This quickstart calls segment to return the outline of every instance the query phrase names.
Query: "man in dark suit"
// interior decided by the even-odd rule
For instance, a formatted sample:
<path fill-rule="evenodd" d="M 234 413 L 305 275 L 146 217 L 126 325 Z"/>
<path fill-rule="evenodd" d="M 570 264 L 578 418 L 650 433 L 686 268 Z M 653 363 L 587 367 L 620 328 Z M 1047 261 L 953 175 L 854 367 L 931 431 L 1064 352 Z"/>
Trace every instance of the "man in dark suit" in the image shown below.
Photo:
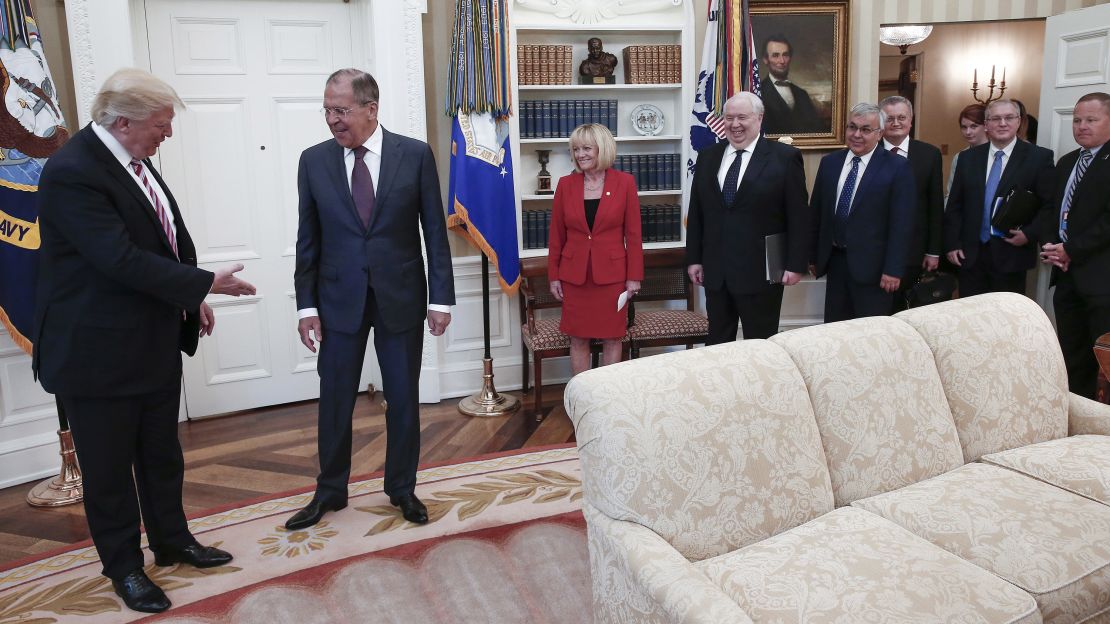
<path fill-rule="evenodd" d="M 885 114 L 877 105 L 862 103 L 851 108 L 847 125 L 847 149 L 831 153 L 821 159 L 811 199 L 811 206 L 814 223 L 814 273 L 818 278 L 827 274 L 825 309 L 825 322 L 891 314 L 893 294 L 898 288 L 905 269 L 906 250 L 913 231 L 915 198 L 913 175 L 908 161 L 878 147 L 885 124 Z"/>
<path fill-rule="evenodd" d="M 704 149 L 699 154 L 689 203 L 686 259 L 691 282 L 705 286 L 709 331 L 707 345 L 734 341 L 741 322 L 744 338 L 768 338 L 777 332 L 784 285 L 795 285 L 807 269 L 810 237 L 804 167 L 799 149 L 759 136 L 764 111 L 759 97 L 744 91 L 730 98 L 723 107 L 727 140 Z M 765 236 L 786 233 L 786 272 L 773 277 L 777 283 L 769 283 L 766 274 Z"/>
<path fill-rule="evenodd" d="M 315 353 L 313 337 L 320 342 L 319 474 L 313 500 L 285 523 L 291 531 L 316 524 L 326 512 L 345 508 L 351 466 L 352 416 L 368 335 L 372 327 L 387 406 L 387 440 L 384 491 L 407 520 L 417 523 L 428 522 L 426 506 L 414 495 L 420 444 L 418 389 L 425 316 L 432 335 L 441 336 L 450 321 L 450 305 L 454 304 L 452 268 L 438 179 L 432 152 L 427 144 L 386 131 L 377 121 L 379 89 L 372 75 L 356 69 L 342 69 L 329 76 L 324 91 L 324 116 L 334 138 L 303 151 L 298 174 L 300 216 L 294 281 L 300 318 L 298 329 L 303 344 Z M 428 258 L 427 279 L 421 249 L 421 229 Z"/>
<path fill-rule="evenodd" d="M 990 292 L 1006 292 L 1025 293 L 1026 272 L 1036 264 L 1036 246 L 1030 242 L 1035 236 L 1034 220 L 1006 233 L 990 226 L 991 218 L 1008 196 L 1024 195 L 1047 211 L 1052 198 L 1052 182 L 1053 156 L 1051 151 L 1018 139 L 1016 135 L 1021 121 L 1019 109 L 1011 100 L 1001 99 L 990 103 L 986 112 L 987 143 L 965 150 L 958 159 L 943 220 L 944 242 L 948 260 L 959 268 L 959 291 L 961 297 Z"/>
<path fill-rule="evenodd" d="M 143 573 L 144 558 L 140 546 L 140 513 L 157 566 L 187 563 L 199 567 L 221 566 L 233 557 L 222 550 L 199 545 L 188 529 L 181 499 L 184 463 L 177 435 L 181 373 L 180 350 L 193 356 L 200 335 L 211 334 L 216 319 L 204 299 L 210 293 L 233 295 L 254 294 L 254 287 L 233 276 L 243 265 L 211 272 L 197 268 L 196 252 L 173 195 L 149 162 L 163 140 L 171 136 L 175 107 L 185 107 L 170 86 L 142 70 L 120 70 L 108 78 L 93 102 L 91 122 L 50 158 L 43 170 L 38 191 L 41 243 L 36 302 L 33 369 L 43 388 L 56 395 L 68 418 L 83 475 L 84 503 L 90 533 L 107 577 L 131 610 L 161 612 L 171 605 L 164 592 Z"/>
<path fill-rule="evenodd" d="M 1091 399 L 1095 399 L 1098 365 L 1092 350 L 1096 340 L 1110 329 L 1110 183 L 1110 93 L 1096 92 L 1085 95 L 1078 100 L 1073 113 L 1073 136 L 1080 148 L 1062 157 L 1056 166 L 1054 210 L 1045 213 L 1040 231 L 1044 240 L 1053 241 L 1044 245 L 1041 254 L 1042 260 L 1053 265 L 1052 282 L 1055 286 L 1053 300 L 1057 330 L 1067 369 L 1071 391 Z"/>
<path fill-rule="evenodd" d="M 943 168 L 940 150 L 932 145 L 909 137 L 913 122 L 913 107 L 909 100 L 901 96 L 889 96 L 879 103 L 886 117 L 882 149 L 908 159 L 913 173 L 917 197 L 913 231 L 907 251 L 906 268 L 898 291 L 895 295 L 893 313 L 907 308 L 906 293 L 919 279 L 923 271 L 934 271 L 938 268 L 942 245 L 941 236 L 944 207 L 943 184 Z"/>
<path fill-rule="evenodd" d="M 792 45 L 782 33 L 770 36 L 764 43 L 762 59 L 767 69 L 767 77 L 763 84 L 762 93 L 762 100 L 765 110 L 764 131 L 769 134 L 782 134 L 826 132 L 830 129 L 818 116 L 816 108 L 808 92 L 789 80 L 789 74 L 793 51 Z"/>

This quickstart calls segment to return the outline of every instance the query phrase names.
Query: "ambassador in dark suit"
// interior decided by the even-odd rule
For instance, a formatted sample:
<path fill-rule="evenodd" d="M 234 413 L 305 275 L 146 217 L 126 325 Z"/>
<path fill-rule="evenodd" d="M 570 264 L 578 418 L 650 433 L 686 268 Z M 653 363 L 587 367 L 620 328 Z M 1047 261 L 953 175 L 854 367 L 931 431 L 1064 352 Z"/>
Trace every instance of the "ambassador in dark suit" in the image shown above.
<path fill-rule="evenodd" d="M 1110 93 L 1096 92 L 1080 97 L 1074 109 L 1072 127 L 1074 139 L 1081 147 L 1061 158 L 1056 167 L 1054 210 L 1047 212 L 1040 229 L 1044 239 L 1052 242 L 1043 245 L 1041 259 L 1053 265 L 1052 282 L 1055 286 L 1053 300 L 1057 330 L 1065 360 L 1071 392 L 1095 399 L 1098 367 L 1093 351 L 1094 344 L 1101 335 L 1110 332 L 1110 145 Z"/>
<path fill-rule="evenodd" d="M 942 157 L 939 149 L 929 143 L 909 138 L 913 122 L 913 107 L 909 100 L 900 96 L 889 96 L 879 103 L 887 117 L 882 148 L 891 153 L 907 158 L 913 173 L 916 191 L 916 206 L 913 231 L 907 251 L 906 268 L 898 291 L 895 295 L 893 313 L 907 308 L 906 292 L 913 287 L 924 271 L 934 271 L 938 268 L 942 245 L 942 222 L 944 209 Z"/>
<path fill-rule="evenodd" d="M 724 105 L 726 141 L 700 150 L 689 202 L 686 259 L 691 282 L 704 285 L 709 325 L 708 345 L 736 340 L 739 323 L 745 338 L 767 338 L 778 332 L 784 285 L 795 285 L 806 271 L 811 243 L 804 168 L 799 149 L 759 136 L 764 113 L 762 103 L 756 95 L 744 91 L 731 97 Z M 768 283 L 766 272 L 765 236 L 785 232 L 787 243 L 786 272 L 773 278 L 779 283 Z"/>
<path fill-rule="evenodd" d="M 957 163 L 944 216 L 944 243 L 948 260 L 959 268 L 959 291 L 961 297 L 990 292 L 1008 292 L 1025 293 L 1026 272 L 1036 264 L 1037 246 L 1029 241 L 1035 237 L 1034 220 L 1008 232 L 1001 232 L 990 226 L 990 220 L 1000 204 L 1011 193 L 1031 193 L 1043 210 L 1047 210 L 1052 198 L 1052 178 L 1053 156 L 1051 151 L 1018 139 L 1016 135 L 1021 120 L 1018 107 L 1009 100 L 1002 99 L 990 103 L 986 111 L 987 143 L 962 152 Z"/>
<path fill-rule="evenodd" d="M 356 69 L 342 69 L 329 76 L 324 91 L 324 116 L 334 138 L 304 150 L 298 172 L 299 224 L 294 281 L 300 319 L 298 329 L 303 344 L 315 353 L 315 341 L 320 341 L 319 473 L 314 499 L 285 524 L 291 531 L 316 524 L 325 512 L 345 508 L 351 467 L 352 417 L 368 335 L 372 327 L 387 405 L 387 442 L 383 490 L 407 521 L 427 523 L 427 509 L 414 493 L 420 446 L 418 390 L 425 317 L 432 334 L 441 336 L 450 321 L 450 305 L 454 304 L 452 268 L 438 179 L 431 149 L 425 143 L 389 132 L 377 123 L 379 88 L 371 75 Z M 421 229 L 427 254 L 428 277 L 421 251 Z"/>
<path fill-rule="evenodd" d="M 788 39 L 781 33 L 770 36 L 764 43 L 762 59 L 767 69 L 767 76 L 761 91 L 765 112 L 763 131 L 769 134 L 787 134 L 825 132 L 830 130 L 829 126 L 819 118 L 816 108 L 807 91 L 789 80 L 790 65 L 793 57 L 793 48 Z"/>
<path fill-rule="evenodd" d="M 825 322 L 891 314 L 893 293 L 898 289 L 905 270 L 906 252 L 913 232 L 916 195 L 911 168 L 907 160 L 878 147 L 885 124 L 885 114 L 877 105 L 861 103 L 850 109 L 846 132 L 848 148 L 822 157 L 810 202 L 814 221 L 814 274 L 818 277 L 827 275 L 825 310 Z"/>
<path fill-rule="evenodd" d="M 212 333 L 215 317 L 204 299 L 210 292 L 235 296 L 254 293 L 254 287 L 233 276 L 243 265 L 212 272 L 197 268 L 196 252 L 174 197 L 149 160 L 172 131 L 175 107 L 185 107 L 170 86 L 142 70 L 123 69 L 110 76 L 94 99 L 90 123 L 49 159 L 43 170 L 38 191 L 41 243 L 35 314 L 33 369 L 44 389 L 56 395 L 69 420 L 83 476 L 84 504 L 91 535 L 106 575 L 129 608 L 145 612 L 162 612 L 171 605 L 164 592 L 145 575 L 140 540 L 140 517 L 158 566 L 184 563 L 203 568 L 225 564 L 233 557 L 224 551 L 199 545 L 189 530 L 182 505 L 183 457 L 177 434 L 182 369 L 180 351 L 193 356 L 200 335 Z"/>

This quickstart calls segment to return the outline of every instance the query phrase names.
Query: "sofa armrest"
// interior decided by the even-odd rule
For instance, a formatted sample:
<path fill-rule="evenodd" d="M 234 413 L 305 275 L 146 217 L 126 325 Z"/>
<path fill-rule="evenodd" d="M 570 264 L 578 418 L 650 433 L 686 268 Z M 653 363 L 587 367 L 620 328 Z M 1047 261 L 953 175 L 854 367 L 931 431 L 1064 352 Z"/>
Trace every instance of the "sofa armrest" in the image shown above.
<path fill-rule="evenodd" d="M 662 622 L 692 624 L 728 622 L 738 624 L 749 624 L 753 622 L 739 605 L 699 571 L 674 548 L 653 531 L 635 523 L 612 519 L 585 502 L 583 510 L 588 523 L 595 610 L 599 622 Z"/>
<path fill-rule="evenodd" d="M 1069 392 L 1069 436 L 1088 434 L 1110 435 L 1110 405 L 1103 404 Z"/>

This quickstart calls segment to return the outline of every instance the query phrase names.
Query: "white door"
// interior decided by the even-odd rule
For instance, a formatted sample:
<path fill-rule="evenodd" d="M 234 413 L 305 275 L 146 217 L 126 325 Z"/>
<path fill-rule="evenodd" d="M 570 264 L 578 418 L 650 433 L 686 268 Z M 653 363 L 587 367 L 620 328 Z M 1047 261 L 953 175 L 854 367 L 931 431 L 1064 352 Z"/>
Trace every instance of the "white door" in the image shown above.
<path fill-rule="evenodd" d="M 199 265 L 210 270 L 239 261 L 246 266 L 241 275 L 258 287 L 256 297 L 209 296 L 208 301 L 217 316 L 214 336 L 202 339 L 197 356 L 185 360 L 184 392 L 190 418 L 318 397 L 319 387 L 315 356 L 299 343 L 293 279 L 297 225 L 297 164 L 301 150 L 331 136 L 320 113 L 324 83 L 331 71 L 352 65 L 351 4 L 331 0 L 145 0 L 151 72 L 173 85 L 188 107 L 174 121 L 175 134 L 160 150 L 161 171 L 176 196 L 197 248 Z M 378 375 L 372 357 L 363 372 L 363 386 Z"/>
<path fill-rule="evenodd" d="M 1038 144 L 1054 151 L 1057 160 L 1078 147 L 1073 138 L 1071 124 L 1075 102 L 1083 95 L 1092 92 L 1110 92 L 1110 5 L 1100 5 L 1047 18 L 1045 36 L 1045 56 L 1041 84 Z M 1043 266 L 1038 273 L 1036 296 L 1038 303 L 1052 315 L 1051 296 L 1049 289 L 1049 270 Z"/>

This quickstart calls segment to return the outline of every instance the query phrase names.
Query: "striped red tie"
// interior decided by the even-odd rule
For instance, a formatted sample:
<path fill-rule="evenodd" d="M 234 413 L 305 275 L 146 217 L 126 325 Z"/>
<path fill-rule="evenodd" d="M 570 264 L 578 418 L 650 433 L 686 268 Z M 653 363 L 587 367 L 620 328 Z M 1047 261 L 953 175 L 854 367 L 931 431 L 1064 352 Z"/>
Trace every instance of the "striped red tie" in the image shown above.
<path fill-rule="evenodd" d="M 141 161 L 137 159 L 132 159 L 130 164 L 136 175 L 140 180 L 146 190 L 154 208 L 160 223 L 174 253 L 175 257 L 179 258 L 176 238 L 166 210 L 163 206 L 159 198 L 147 176 L 145 170 Z"/>

